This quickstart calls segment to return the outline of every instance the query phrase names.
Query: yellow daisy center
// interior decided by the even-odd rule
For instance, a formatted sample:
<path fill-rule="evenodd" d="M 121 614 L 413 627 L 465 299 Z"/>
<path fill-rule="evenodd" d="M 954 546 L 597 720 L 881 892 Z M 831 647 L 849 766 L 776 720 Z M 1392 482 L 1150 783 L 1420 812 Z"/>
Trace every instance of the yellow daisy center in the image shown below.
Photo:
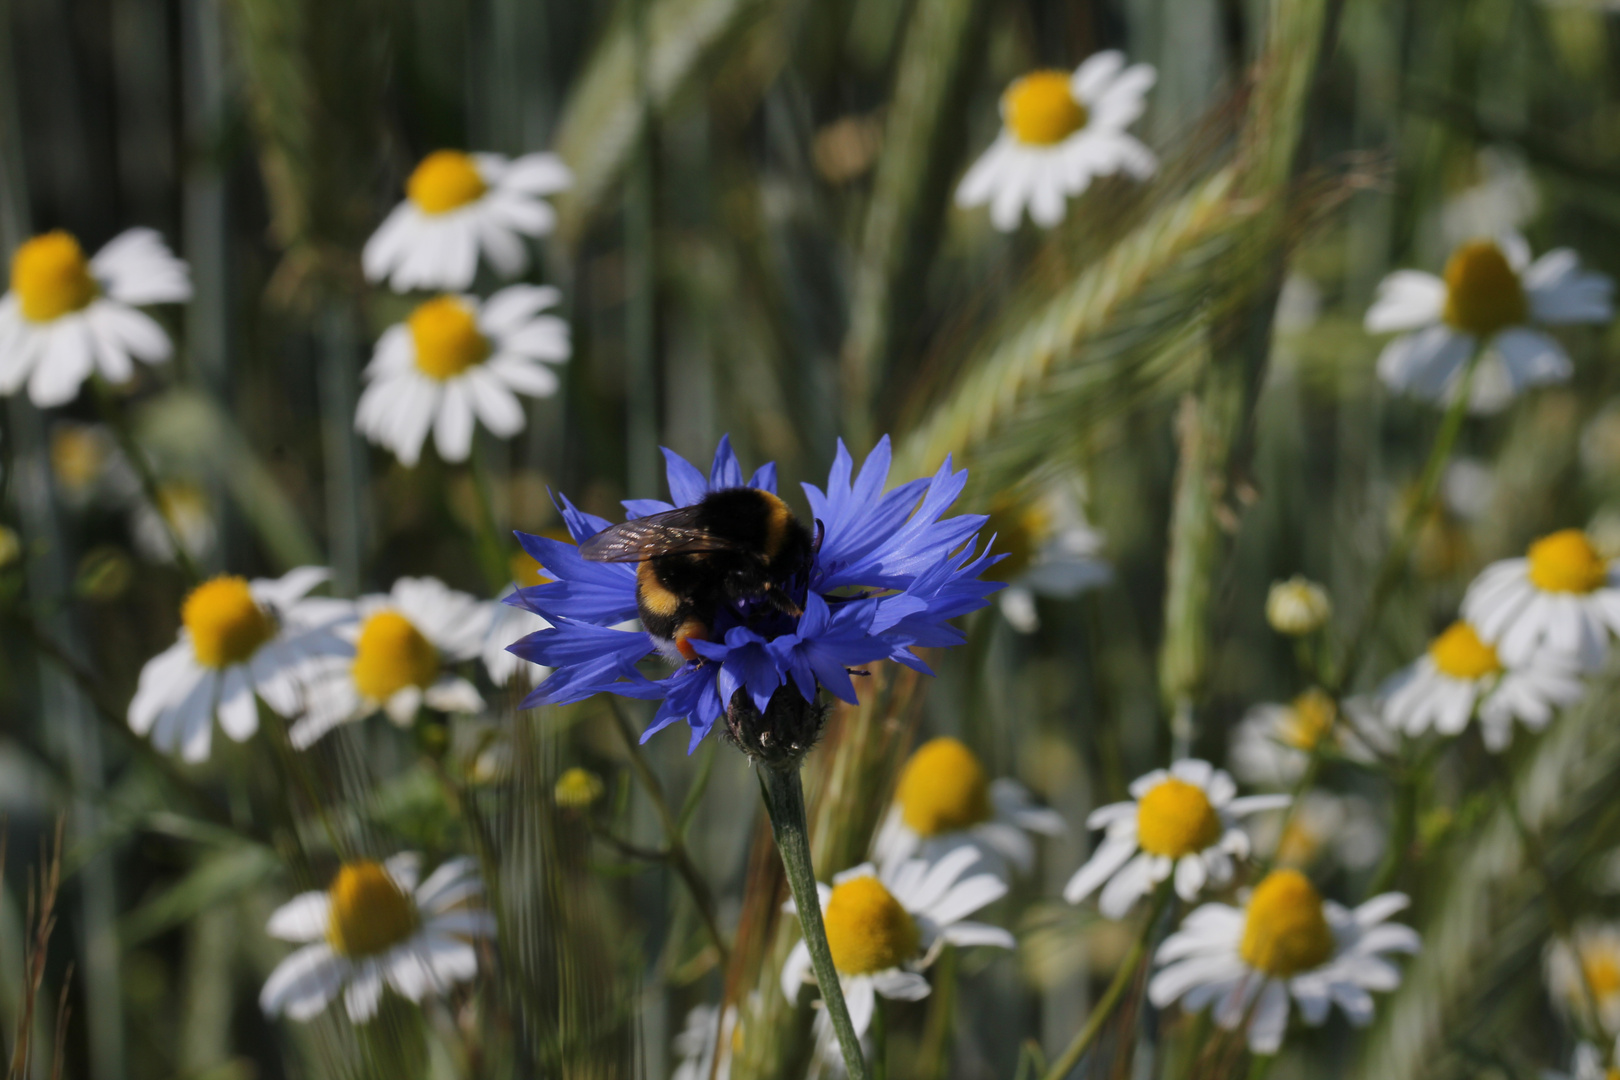
<path fill-rule="evenodd" d="M 442 296 L 421 304 L 408 318 L 407 325 L 414 343 L 416 368 L 431 378 L 445 380 L 452 378 L 486 359 L 490 351 L 488 339 L 479 331 L 474 313 L 454 296 Z"/>
<path fill-rule="evenodd" d="M 1607 950 L 1591 950 L 1581 958 L 1581 964 L 1586 983 L 1590 988 L 1594 996 L 1601 1000 L 1620 992 L 1620 957 Z"/>
<path fill-rule="evenodd" d="M 1273 977 L 1287 978 L 1320 966 L 1333 955 L 1334 939 L 1324 913 L 1321 897 L 1306 877 L 1295 869 L 1279 869 L 1268 874 L 1255 889 L 1250 899 L 1240 950 L 1242 960 L 1255 969 Z"/>
<path fill-rule="evenodd" d="M 557 804 L 569 809 L 581 809 L 589 806 L 602 796 L 604 789 L 603 781 L 594 774 L 580 767 L 572 767 L 565 771 L 557 780 L 554 787 L 554 797 Z"/>
<path fill-rule="evenodd" d="M 987 777 L 976 756 L 958 739 L 942 736 L 923 744 L 907 762 L 898 781 L 896 795 L 904 823 L 919 835 L 927 837 L 962 830 L 990 819 L 992 812 Z"/>
<path fill-rule="evenodd" d="M 1057 144 L 1085 126 L 1089 118 L 1087 108 L 1073 97 L 1070 87 L 1070 74 L 1062 71 L 1044 70 L 1030 73 L 1014 81 L 1004 93 L 1002 101 L 1005 123 L 1019 141 L 1027 145 L 1048 146 Z"/>
<path fill-rule="evenodd" d="M 1287 711 L 1280 734 L 1281 740 L 1289 746 L 1302 751 L 1312 751 L 1322 739 L 1330 733 L 1336 720 L 1337 706 L 1332 698 L 1319 688 L 1312 688 L 1295 698 Z"/>
<path fill-rule="evenodd" d="M 49 457 L 53 475 L 60 484 L 72 491 L 84 491 L 99 477 L 107 457 L 105 442 L 96 435 L 97 429 L 87 425 L 65 424 L 54 428 L 50 436 Z"/>
<path fill-rule="evenodd" d="M 246 579 L 238 576 L 218 576 L 196 587 L 184 601 L 181 612 L 183 623 L 189 633 L 196 660 L 206 668 L 221 669 L 247 661 L 276 633 L 275 620 L 255 600 Z"/>
<path fill-rule="evenodd" d="M 519 586 L 530 586 L 548 578 L 538 560 L 524 550 L 520 550 L 508 558 L 508 568 L 512 581 Z"/>
<path fill-rule="evenodd" d="M 344 864 L 328 891 L 330 906 L 327 940 L 335 952 L 346 957 L 363 957 L 383 952 L 410 937 L 418 925 L 418 915 L 414 902 L 379 863 L 368 859 Z"/>
<path fill-rule="evenodd" d="M 403 615 L 391 609 L 370 616 L 362 627 L 357 643 L 352 672 L 356 686 L 365 697 L 378 701 L 385 701 L 409 685 L 425 689 L 436 679 L 439 671 L 439 650 Z"/>
<path fill-rule="evenodd" d="M 1492 645 L 1481 640 L 1474 628 L 1466 622 L 1460 620 L 1455 622 L 1430 643 L 1429 652 L 1432 661 L 1441 673 L 1459 679 L 1474 680 L 1501 673 L 1503 669 L 1495 649 Z"/>
<path fill-rule="evenodd" d="M 862 875 L 834 887 L 824 913 L 825 930 L 835 967 L 839 972 L 852 975 L 867 974 L 895 967 L 916 955 L 920 940 L 919 929 L 911 915 L 876 878 Z"/>
<path fill-rule="evenodd" d="M 1444 272 L 1447 294 L 1443 315 L 1444 321 L 1456 329 L 1482 337 L 1487 337 L 1506 327 L 1524 322 L 1528 313 L 1528 304 L 1520 279 L 1501 250 L 1494 242 L 1483 240 L 1464 244 L 1451 255 Z"/>
<path fill-rule="evenodd" d="M 1591 593 L 1606 583 L 1608 564 L 1580 529 L 1565 529 L 1531 543 L 1528 552 L 1529 566 L 1528 575 L 1531 583 L 1543 591 L 1559 593 Z"/>
<path fill-rule="evenodd" d="M 99 291 L 80 245 L 72 235 L 61 229 L 29 239 L 18 248 L 12 260 L 11 289 L 17 294 L 23 315 L 32 322 L 47 322 L 87 307 Z"/>
<path fill-rule="evenodd" d="M 483 197 L 487 187 L 472 158 L 465 153 L 451 150 L 439 150 L 430 154 L 420 162 L 407 181 L 406 189 L 408 197 L 424 213 L 431 215 L 444 214 Z"/>
<path fill-rule="evenodd" d="M 1138 802 L 1138 843 L 1143 850 L 1153 855 L 1176 858 L 1197 853 L 1217 842 L 1221 835 L 1221 821 L 1203 788 L 1171 776 L 1148 791 Z"/>

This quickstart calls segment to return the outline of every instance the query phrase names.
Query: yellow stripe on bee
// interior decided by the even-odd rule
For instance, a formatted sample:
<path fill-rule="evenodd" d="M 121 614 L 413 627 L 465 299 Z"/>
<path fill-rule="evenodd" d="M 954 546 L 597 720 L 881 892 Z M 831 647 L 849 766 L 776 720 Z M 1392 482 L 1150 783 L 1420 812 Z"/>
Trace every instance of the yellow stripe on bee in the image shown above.
<path fill-rule="evenodd" d="M 781 549 L 785 541 L 792 516 L 790 509 L 779 497 L 768 492 L 760 492 L 768 507 L 764 550 L 767 560 L 774 559 Z"/>
<path fill-rule="evenodd" d="M 652 614 L 660 616 L 672 616 L 680 605 L 680 598 L 659 581 L 650 561 L 644 561 L 638 565 L 637 578 L 640 599 L 643 604 Z"/>

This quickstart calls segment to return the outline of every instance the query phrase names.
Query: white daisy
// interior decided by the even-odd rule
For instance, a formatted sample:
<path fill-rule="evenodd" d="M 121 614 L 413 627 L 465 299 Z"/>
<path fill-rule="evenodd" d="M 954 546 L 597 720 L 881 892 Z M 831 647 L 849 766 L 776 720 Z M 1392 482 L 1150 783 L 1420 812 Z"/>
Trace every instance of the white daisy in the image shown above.
<path fill-rule="evenodd" d="M 499 275 L 512 278 L 527 269 L 529 254 L 523 238 L 543 236 L 553 228 L 556 214 L 543 198 L 568 188 L 572 177 L 559 158 L 550 153 L 533 153 L 509 161 L 504 155 L 438 150 L 423 158 L 406 182 L 407 199 L 397 206 L 368 240 L 362 253 L 365 276 L 375 282 L 387 278 L 394 291 L 429 290 L 465 290 L 475 278 L 480 250 Z"/>
<path fill-rule="evenodd" d="M 1569 249 L 1556 249 L 1532 263 L 1528 244 L 1517 234 L 1507 233 L 1495 240 L 1478 240 L 1459 247 L 1448 260 L 1443 277 L 1405 269 L 1386 276 L 1364 321 L 1369 333 L 1406 331 L 1383 348 L 1378 363 L 1378 374 L 1389 387 L 1432 402 L 1450 402 L 1476 346 L 1486 346 L 1471 384 L 1469 409 L 1477 414 L 1497 411 L 1525 387 L 1567 381 L 1574 368 L 1559 342 L 1529 324 L 1555 325 L 1607 322 L 1612 316 L 1612 282 L 1603 275 L 1581 271 L 1577 255 Z"/>
<path fill-rule="evenodd" d="M 1540 652 L 1547 649 L 1571 658 L 1584 671 L 1600 668 L 1607 654 L 1610 631 L 1620 632 L 1620 569 L 1603 557 L 1581 529 L 1565 529 L 1534 541 L 1524 557 L 1499 561 L 1487 567 L 1469 587 L 1462 603 L 1461 614 L 1485 642 L 1494 645 L 1503 663 L 1510 668 L 1526 665 Z"/>
<path fill-rule="evenodd" d="M 279 715 L 294 716 L 302 702 L 303 681 L 310 665 L 352 654 L 352 647 L 341 634 L 348 605 L 305 596 L 330 575 L 325 568 L 302 567 L 274 580 L 218 576 L 198 586 L 187 596 L 181 610 L 182 626 L 174 645 L 145 663 L 127 713 L 128 724 L 138 735 L 150 735 L 155 747 L 195 763 L 208 759 L 215 716 L 224 732 L 238 742 L 251 737 L 259 727 L 255 694 Z"/>
<path fill-rule="evenodd" d="M 1033 866 L 1034 846 L 1029 834 L 1060 835 L 1066 827 L 1060 814 L 1036 805 L 1022 784 L 1007 778 L 989 781 L 979 760 L 960 740 L 944 736 L 926 742 L 913 753 L 900 772 L 894 800 L 873 843 L 873 853 L 879 865 L 889 869 L 919 853 L 931 861 L 958 847 L 972 847 L 998 872 L 1003 861 L 1026 873 Z"/>
<path fill-rule="evenodd" d="M 1250 848 L 1248 835 L 1235 823 L 1239 817 L 1288 804 L 1286 795 L 1264 795 L 1235 798 L 1236 786 L 1230 775 L 1201 760 L 1187 759 L 1175 763 L 1170 770 L 1157 769 L 1135 780 L 1129 788 L 1132 800 L 1099 807 L 1087 819 L 1088 828 L 1107 828 L 1106 837 L 1066 886 L 1063 898 L 1075 905 L 1102 887 L 1099 906 L 1105 916 L 1121 919 L 1135 902 L 1173 874 L 1176 894 L 1190 901 L 1210 882 L 1221 885 L 1231 878 L 1234 858 L 1247 858 Z"/>
<path fill-rule="evenodd" d="M 223 732 L 240 742 L 260 729 L 255 694 L 282 716 L 294 716 L 303 700 L 303 681 L 309 666 L 325 657 L 341 657 L 354 651 L 338 632 L 348 606 L 304 596 L 331 574 L 320 567 L 301 567 L 274 581 L 218 576 L 193 589 L 181 607 L 179 640 L 145 663 L 130 705 L 130 729 L 139 736 L 151 732 L 152 744 L 166 753 L 179 753 L 188 761 L 206 761 L 217 715 Z"/>
<path fill-rule="evenodd" d="M 1294 813 L 1286 814 L 1281 810 L 1257 816 L 1250 828 L 1256 852 L 1267 853 L 1276 864 L 1306 868 L 1326 857 L 1352 871 L 1366 870 L 1377 863 L 1385 848 L 1387 831 L 1372 803 L 1364 797 L 1314 789 L 1303 794 Z"/>
<path fill-rule="evenodd" d="M 989 203 L 992 223 L 1003 232 L 1015 229 L 1027 203 L 1032 221 L 1043 227 L 1052 227 L 1064 219 L 1066 198 L 1084 193 L 1093 178 L 1122 171 L 1140 180 L 1151 176 L 1157 167 L 1153 153 L 1125 129 L 1145 111 L 1145 96 L 1156 80 L 1155 69 L 1142 63 L 1126 68 L 1122 53 L 1110 50 L 1092 55 L 1072 73 L 1041 69 L 1016 79 L 1002 95 L 1000 106 L 1003 126 L 997 139 L 969 170 L 956 190 L 957 205 L 971 207 Z"/>
<path fill-rule="evenodd" d="M 1337 706 L 1329 695 L 1314 686 L 1287 703 L 1263 703 L 1252 707 L 1232 732 L 1229 754 L 1231 771 L 1241 781 L 1270 789 L 1290 789 L 1303 773 L 1314 751 L 1368 764 L 1395 752 L 1397 742 L 1385 724 L 1378 702 L 1369 695 L 1353 695 Z"/>
<path fill-rule="evenodd" d="M 1084 488 L 1074 483 L 1049 484 L 1033 499 L 1009 496 L 992 499 L 986 531 L 996 536 L 996 552 L 1008 556 L 987 572 L 987 576 L 1008 583 L 997 595 L 998 608 L 1012 627 L 1022 633 L 1034 633 L 1040 625 L 1036 601 L 1037 596 L 1066 600 L 1111 581 L 1113 567 L 1102 557 L 1103 535 L 1089 524 L 1084 513 Z"/>
<path fill-rule="evenodd" d="M 1214 1019 L 1221 1028 L 1234 1031 L 1247 1017 L 1248 1046 L 1255 1054 L 1273 1054 L 1280 1048 L 1290 1015 L 1290 999 L 1297 1001 L 1306 1024 L 1320 1026 L 1336 1003 L 1354 1026 L 1364 1026 L 1372 1020 L 1374 1007 L 1369 991 L 1391 991 L 1400 984 L 1400 971 L 1382 954 L 1417 951 L 1420 939 L 1410 927 L 1385 921 L 1409 903 L 1404 894 L 1382 893 L 1352 911 L 1322 898 L 1304 875 L 1290 868 L 1269 873 L 1252 891 L 1241 909 L 1213 902 L 1195 909 L 1157 951 L 1156 961 L 1161 967 L 1148 986 L 1149 999 L 1161 1009 L 1178 1000 L 1188 1012 L 1197 1012 L 1214 1003 Z"/>
<path fill-rule="evenodd" d="M 113 384 L 126 383 L 134 374 L 133 358 L 152 364 L 169 358 L 173 345 L 162 327 L 136 307 L 189 300 L 192 290 L 186 264 L 172 255 L 154 230 L 138 228 L 123 232 L 87 261 L 77 239 L 61 229 L 35 237 L 19 246 L 12 260 L 10 290 L 0 300 L 0 395 L 10 395 L 27 383 L 29 398 L 40 408 L 62 405 L 72 400 L 94 371 Z"/>
<path fill-rule="evenodd" d="M 1595 1045 L 1586 1041 L 1581 1041 L 1576 1047 L 1572 1057 L 1571 1072 L 1567 1074 L 1551 1070 L 1545 1070 L 1542 1074 L 1543 1080 L 1613 1080 L 1619 1070 L 1611 1069 L 1605 1064 L 1602 1051 Z M 1620 1062 L 1620 1044 L 1615 1047 L 1616 1060 Z"/>
<path fill-rule="evenodd" d="M 430 428 L 441 458 L 452 463 L 466 460 L 470 451 L 475 417 L 494 434 L 505 439 L 524 429 L 524 409 L 513 392 L 541 398 L 555 393 L 560 381 L 548 365 L 567 360 L 570 354 L 568 326 L 561 318 L 539 313 L 556 303 L 560 294 L 551 287 L 518 285 L 501 290 L 483 304 L 476 297 L 443 295 L 422 303 L 406 320 L 385 330 L 363 375 L 369 383 L 359 398 L 355 427 L 374 442 L 391 450 L 405 466 L 415 466 Z"/>
<path fill-rule="evenodd" d="M 467 594 L 452 590 L 434 578 L 405 578 L 397 579 L 390 593 L 364 596 L 355 602 L 357 618 L 339 629 L 353 644 L 352 659 L 325 662 L 310 672 L 305 713 L 290 730 L 290 740 L 297 749 L 307 748 L 338 724 L 361 720 L 381 710 L 397 725 L 410 726 L 423 704 L 445 712 L 474 713 L 484 706 L 474 685 L 447 669 L 449 665 L 480 656 L 491 616 L 488 605 Z"/>
<path fill-rule="evenodd" d="M 681 1059 L 671 1076 L 671 1080 L 729 1080 L 731 1062 L 737 1030 L 737 1008 L 730 1004 L 722 1011 L 718 1006 L 698 1005 L 688 1012 L 684 1029 L 673 1041 L 673 1049 Z M 718 1049 L 719 1061 L 714 1060 Z"/>
<path fill-rule="evenodd" d="M 1568 942 L 1557 938 L 1548 946 L 1545 959 L 1547 983 L 1555 1005 L 1566 1014 L 1578 1018 L 1583 1024 L 1595 1021 L 1603 1032 L 1612 1036 L 1620 1034 L 1620 922 L 1583 921 L 1576 926 Z M 1590 1004 L 1596 1004 L 1597 1016 L 1592 1018 Z"/>
<path fill-rule="evenodd" d="M 303 893 L 273 913 L 266 931 L 277 939 L 306 944 L 283 960 L 269 975 L 259 999 L 265 1014 L 307 1021 L 320 1013 L 341 990 L 349 1020 L 361 1024 L 374 1018 L 385 985 L 414 1003 L 476 977 L 478 955 L 472 939 L 492 937 L 496 929 L 492 913 L 474 906 L 484 889 L 470 858 L 449 859 L 418 885 L 418 855 L 403 852 L 381 864 L 366 859 L 343 864 L 329 890 Z"/>
<path fill-rule="evenodd" d="M 836 876 L 832 887 L 817 883 L 829 948 L 857 1036 L 866 1033 L 878 994 L 895 1000 L 919 1000 L 930 993 L 929 983 L 918 972 L 932 962 L 943 945 L 1014 947 L 1014 938 L 1005 929 L 962 919 L 1006 894 L 1007 885 L 993 874 L 983 873 L 962 880 L 962 874 L 978 861 L 977 852 L 964 848 L 949 853 L 935 864 L 910 859 L 881 876 L 871 864 L 863 864 Z M 802 939 L 786 957 L 780 983 L 789 1001 L 796 999 L 800 985 L 815 981 L 808 949 Z M 784 909 L 796 912 L 791 900 Z"/>
<path fill-rule="evenodd" d="M 1505 750 L 1511 741 L 1513 720 L 1518 718 L 1531 731 L 1540 731 L 1552 718 L 1555 708 L 1578 700 L 1585 690 L 1574 658 L 1543 649 L 1521 667 L 1505 668 L 1495 647 L 1485 642 L 1469 623 L 1459 620 L 1432 641 L 1424 656 L 1392 678 L 1381 690 L 1388 725 L 1413 737 L 1432 729 L 1444 736 L 1458 735 L 1477 710 L 1485 745 L 1492 751 Z"/>

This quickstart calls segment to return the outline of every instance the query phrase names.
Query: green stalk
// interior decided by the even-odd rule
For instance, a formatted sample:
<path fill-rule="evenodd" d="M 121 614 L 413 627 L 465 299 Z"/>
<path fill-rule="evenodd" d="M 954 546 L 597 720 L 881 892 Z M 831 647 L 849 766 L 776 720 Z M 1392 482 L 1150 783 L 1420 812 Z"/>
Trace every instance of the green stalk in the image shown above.
<path fill-rule="evenodd" d="M 1420 477 L 1417 496 L 1409 510 L 1396 542 L 1385 555 L 1376 577 L 1371 596 L 1352 632 L 1341 658 L 1328 681 L 1326 692 L 1338 702 L 1354 675 L 1367 640 L 1385 604 L 1404 574 L 1412 547 L 1438 493 L 1441 477 L 1460 433 L 1465 416 L 1473 378 L 1483 351 L 1483 346 L 1476 349 L 1463 373 L 1455 400 L 1448 407 Z M 1328 744 L 1343 712 L 1342 708 L 1335 711 L 1332 722 L 1313 748 L 1305 769 L 1292 791 L 1279 836 L 1284 835 L 1292 822 L 1303 794 L 1310 790 L 1320 769 L 1322 748 Z M 1262 867 L 1269 870 L 1269 858 Z"/>
<path fill-rule="evenodd" d="M 882 996 L 875 996 L 869 1033 L 872 1043 L 871 1080 L 887 1080 L 887 1036 L 885 1011 Z"/>
<path fill-rule="evenodd" d="M 840 1045 L 850 1080 L 869 1080 L 869 1074 L 843 995 L 826 936 L 811 856 L 803 792 L 797 761 L 776 767 L 760 762 L 756 767 L 774 838 L 784 866 L 823 1001 Z"/>
<path fill-rule="evenodd" d="M 468 466 L 469 481 L 474 495 L 476 523 L 475 537 L 479 561 L 488 586 L 493 593 L 500 593 L 510 582 L 510 572 L 505 553 L 507 548 L 496 520 L 489 490 L 487 468 L 476 440 Z"/>
<path fill-rule="evenodd" d="M 1171 882 L 1167 880 L 1159 885 L 1151 909 L 1130 949 L 1119 965 L 1111 982 L 1074 1038 L 1044 1074 L 1044 1080 L 1064 1080 L 1095 1041 L 1123 998 L 1126 989 L 1133 980 L 1143 959 L 1156 926 L 1171 896 Z"/>
<path fill-rule="evenodd" d="M 104 422 L 112 432 L 124 456 L 135 472 L 144 497 L 156 515 L 173 548 L 175 564 L 187 580 L 188 587 L 203 580 L 183 544 L 179 532 L 164 510 L 156 477 L 144 452 L 137 442 L 124 412 L 114 400 L 111 390 L 98 375 L 92 378 L 93 397 Z"/>
<path fill-rule="evenodd" d="M 630 0 L 632 36 L 635 57 L 634 74 L 639 113 L 639 133 L 625 188 L 625 250 L 629 279 L 625 326 L 628 355 L 626 456 L 628 489 L 635 498 L 656 495 L 659 476 L 659 432 L 657 391 L 655 205 L 653 114 L 647 77 L 649 48 L 647 8 L 652 0 Z"/>

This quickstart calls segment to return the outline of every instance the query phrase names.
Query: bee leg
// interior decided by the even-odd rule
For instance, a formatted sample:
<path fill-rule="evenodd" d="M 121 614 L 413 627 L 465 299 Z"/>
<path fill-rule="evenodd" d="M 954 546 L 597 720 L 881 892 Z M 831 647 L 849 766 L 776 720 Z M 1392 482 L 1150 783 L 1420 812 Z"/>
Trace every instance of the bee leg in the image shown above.
<path fill-rule="evenodd" d="M 776 609 L 792 617 L 797 618 L 803 616 L 803 608 L 792 600 L 786 593 L 772 583 L 767 583 L 764 596 Z"/>

